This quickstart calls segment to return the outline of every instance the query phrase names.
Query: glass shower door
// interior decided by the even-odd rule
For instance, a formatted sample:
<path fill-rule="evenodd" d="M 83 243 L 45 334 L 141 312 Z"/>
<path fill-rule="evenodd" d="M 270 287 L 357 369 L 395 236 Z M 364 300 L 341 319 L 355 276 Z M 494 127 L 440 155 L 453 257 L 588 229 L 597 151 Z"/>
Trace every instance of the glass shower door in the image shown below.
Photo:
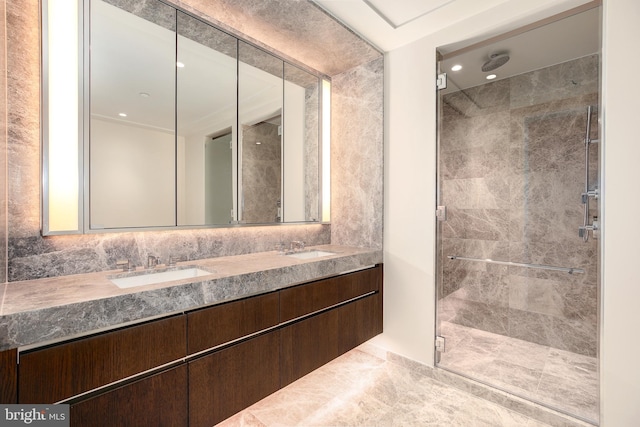
<path fill-rule="evenodd" d="M 447 72 L 447 87 L 439 93 L 438 204 L 444 207 L 438 226 L 438 269 L 437 321 L 440 346 L 436 356 L 437 366 L 592 422 L 598 422 L 598 313 L 599 299 L 597 222 L 598 212 L 598 178 L 599 28 L 600 10 L 595 8 L 498 42 L 460 53 L 442 51 L 441 70 Z M 531 61 L 538 40 L 573 32 L 577 25 L 588 29 L 579 47 L 567 39 L 561 54 L 541 40 L 540 51 L 550 55 L 534 65 Z"/>

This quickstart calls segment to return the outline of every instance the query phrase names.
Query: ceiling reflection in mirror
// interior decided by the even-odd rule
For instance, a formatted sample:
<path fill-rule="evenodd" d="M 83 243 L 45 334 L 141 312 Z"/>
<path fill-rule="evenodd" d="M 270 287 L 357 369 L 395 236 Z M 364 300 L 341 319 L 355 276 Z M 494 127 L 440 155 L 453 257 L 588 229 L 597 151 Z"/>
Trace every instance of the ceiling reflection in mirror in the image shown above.
<path fill-rule="evenodd" d="M 230 224 L 233 220 L 235 160 L 237 156 L 235 146 L 237 67 L 237 39 L 199 20 L 179 12 L 178 17 L 177 82 L 177 125 L 178 143 L 177 148 L 178 182 L 178 225 L 201 225 Z"/>
<path fill-rule="evenodd" d="M 180 227 L 222 226 L 240 223 L 253 224 L 319 221 L 320 200 L 319 193 L 319 135 L 321 95 L 318 75 L 287 63 L 266 51 L 244 42 L 158 0 L 90 0 L 89 59 L 89 128 L 87 146 L 88 186 L 87 231 Z"/>

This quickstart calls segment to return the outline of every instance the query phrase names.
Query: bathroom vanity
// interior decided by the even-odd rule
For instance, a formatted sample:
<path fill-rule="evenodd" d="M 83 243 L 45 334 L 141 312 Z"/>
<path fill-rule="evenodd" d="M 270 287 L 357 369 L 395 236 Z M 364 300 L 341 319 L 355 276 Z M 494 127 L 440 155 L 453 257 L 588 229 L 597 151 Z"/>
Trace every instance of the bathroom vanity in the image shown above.
<path fill-rule="evenodd" d="M 212 426 L 382 332 L 382 268 L 380 251 L 327 245 L 320 247 L 330 254 L 319 258 L 300 259 L 270 252 L 188 262 L 212 273 L 208 276 L 122 289 L 108 282 L 120 273 L 110 272 L 4 285 L 6 297 L 0 324 L 8 333 L 2 336 L 0 359 L 3 403 L 68 403 L 71 407 L 71 424 L 75 426 L 126 425 L 171 425 Z M 65 287 L 73 286 L 94 286 L 95 297 L 60 304 Z M 163 307 L 167 311 L 122 322 L 130 314 L 124 302 L 144 313 L 145 309 L 138 301 L 155 298 L 155 307 Z M 13 299 L 31 295 L 32 310 L 13 311 L 25 301 L 12 303 Z M 39 289 L 49 295 L 36 295 L 41 281 L 50 285 L 57 280 L 60 286 Z M 67 315 L 58 319 L 58 328 L 51 328 L 52 316 L 66 311 Z M 82 310 L 111 306 L 123 309 L 88 312 Z"/>

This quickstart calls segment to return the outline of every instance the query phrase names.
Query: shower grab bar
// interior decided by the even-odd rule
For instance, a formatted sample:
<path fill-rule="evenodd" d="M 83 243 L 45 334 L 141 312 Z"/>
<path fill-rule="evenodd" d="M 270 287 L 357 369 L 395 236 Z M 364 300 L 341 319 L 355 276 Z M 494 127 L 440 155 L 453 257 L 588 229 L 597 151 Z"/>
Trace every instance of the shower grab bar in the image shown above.
<path fill-rule="evenodd" d="M 591 120 L 593 108 L 590 104 L 587 108 L 587 121 L 584 140 L 585 146 L 585 175 L 584 191 L 581 196 L 582 204 L 584 205 L 583 216 L 583 225 L 578 228 L 578 235 L 582 238 L 584 242 L 588 242 L 590 230 L 593 233 L 598 230 L 598 224 L 597 219 L 595 216 L 593 223 L 589 225 L 589 204 L 590 198 L 598 199 L 599 193 L 598 188 L 591 190 L 589 188 L 589 184 L 590 180 L 589 176 L 590 154 L 590 144 L 599 142 L 598 139 L 591 140 Z"/>
<path fill-rule="evenodd" d="M 561 267 L 548 265 L 534 264 L 530 264 L 496 260 L 465 257 L 455 255 L 451 255 L 446 257 L 452 260 L 459 260 L 479 262 L 483 262 L 493 264 L 505 265 L 509 266 L 530 268 L 535 269 L 539 269 L 564 272 L 569 274 L 578 273 L 585 273 L 584 269 L 579 268 Z"/>

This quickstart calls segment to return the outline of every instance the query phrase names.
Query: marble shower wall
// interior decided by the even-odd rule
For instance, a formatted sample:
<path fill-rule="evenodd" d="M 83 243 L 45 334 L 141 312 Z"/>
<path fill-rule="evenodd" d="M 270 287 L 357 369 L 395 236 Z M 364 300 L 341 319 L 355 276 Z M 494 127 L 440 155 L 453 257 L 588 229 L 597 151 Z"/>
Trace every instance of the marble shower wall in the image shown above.
<path fill-rule="evenodd" d="M 578 236 L 578 227 L 582 224 L 583 206 L 580 199 L 584 184 L 584 140 L 588 105 L 598 105 L 598 56 L 594 55 L 444 96 L 440 154 L 442 202 L 447 206 L 447 221 L 442 223 L 441 244 L 443 256 L 441 319 L 500 334 L 591 356 L 597 355 L 597 242 L 592 239 L 585 244 Z M 448 255 L 585 269 L 585 275 L 448 259 Z M 591 168 L 592 186 L 597 180 L 598 146 L 593 144 Z M 594 119 L 592 138 L 597 137 L 597 127 Z M 597 215 L 597 205 L 592 212 Z"/>
<path fill-rule="evenodd" d="M 261 2 L 248 0 L 232 1 L 175 0 L 174 4 L 260 46 L 271 47 L 283 57 L 308 65 L 335 78 L 334 86 L 333 141 L 340 154 L 334 154 L 332 175 L 334 194 L 332 225 L 290 225 L 282 226 L 113 233 L 43 238 L 40 234 L 40 90 L 39 0 L 13 0 L 7 3 L 7 157 L 8 161 L 7 206 L 8 240 L 8 281 L 16 281 L 112 269 L 116 259 L 129 258 L 139 266 L 150 252 L 165 258 L 170 254 L 188 256 L 192 259 L 239 254 L 271 250 L 280 241 L 302 240 L 311 245 L 331 242 L 380 247 L 382 232 L 382 54 L 330 17 L 311 2 L 305 0 Z M 369 176 L 346 181 L 342 169 L 350 169 L 349 178 L 360 168 Z M 347 120 L 337 120 L 338 111 L 356 113 Z M 361 158 L 361 147 L 366 141 L 372 154 Z M 343 197 L 350 192 L 357 197 L 355 206 Z M 364 205 L 365 210 L 355 215 L 348 210 Z M 360 96 L 357 105 L 352 105 L 351 94 Z M 363 103 L 371 100 L 373 110 L 368 112 Z M 360 161 L 372 161 L 375 167 L 365 164 L 359 165 Z M 341 185 L 357 187 L 340 191 Z M 337 237 L 332 237 L 332 231 L 338 231 Z M 349 207 L 340 206 L 344 201 Z"/>

